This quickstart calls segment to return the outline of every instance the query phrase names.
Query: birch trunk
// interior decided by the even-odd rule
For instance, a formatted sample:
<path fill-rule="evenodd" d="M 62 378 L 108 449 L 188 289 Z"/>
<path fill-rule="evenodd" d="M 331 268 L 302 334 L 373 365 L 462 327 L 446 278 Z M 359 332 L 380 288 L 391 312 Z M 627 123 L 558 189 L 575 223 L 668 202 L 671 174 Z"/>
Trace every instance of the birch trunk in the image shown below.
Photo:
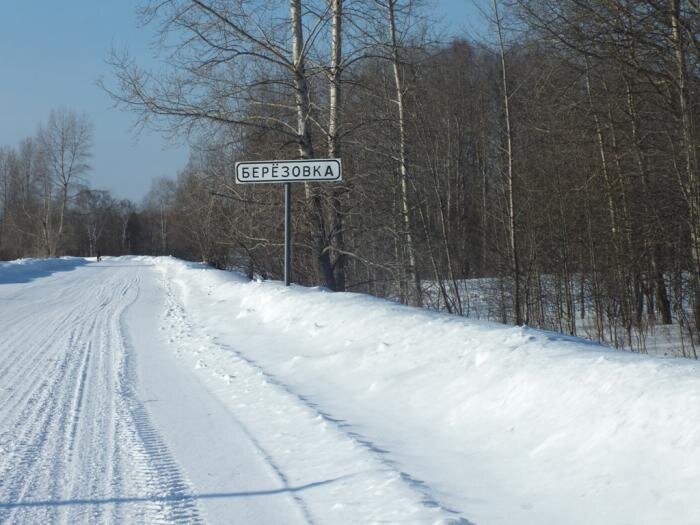
<path fill-rule="evenodd" d="M 52 208 L 51 204 L 52 200 L 52 195 L 50 179 L 45 174 L 44 185 L 44 211 L 42 219 L 42 235 L 44 243 L 45 253 L 46 257 L 53 257 L 54 255 L 52 247 Z"/>
<path fill-rule="evenodd" d="M 410 210 L 408 191 L 408 177 L 406 143 L 405 103 L 404 98 L 404 89 L 401 72 L 401 68 L 396 31 L 395 0 L 387 0 L 387 12 L 390 37 L 390 58 L 393 68 L 399 129 L 399 161 L 400 175 L 401 209 L 403 223 L 406 255 L 408 262 L 406 272 L 415 289 L 415 302 L 419 306 L 422 302 L 422 292 L 416 264 L 415 250 L 411 227 Z"/>
<path fill-rule="evenodd" d="M 523 325 L 522 309 L 520 293 L 520 264 L 518 250 L 516 231 L 513 160 L 511 119 L 510 118 L 509 97 L 507 71 L 505 59 L 505 47 L 497 0 L 493 0 L 494 13 L 499 40 L 500 56 L 502 75 L 502 83 L 506 131 L 507 172 L 506 177 L 508 208 L 508 236 L 511 259 L 511 269 L 513 277 L 513 300 L 514 320 L 516 325 Z"/>
<path fill-rule="evenodd" d="M 341 89 L 342 61 L 342 34 L 343 0 L 331 0 L 332 17 L 331 50 L 331 62 L 329 80 L 329 115 L 328 138 L 328 158 L 340 158 L 341 152 L 340 127 Z M 341 208 L 340 189 L 334 185 L 331 198 L 332 210 L 332 235 L 337 254 L 332 266 L 337 291 L 345 291 L 346 282 L 345 267 L 346 263 L 344 229 L 344 213 Z"/>
<path fill-rule="evenodd" d="M 299 144 L 299 154 L 302 159 L 314 159 L 314 153 L 309 124 L 310 108 L 309 89 L 305 71 L 304 40 L 301 16 L 301 0 L 290 0 L 292 32 L 292 53 L 294 76 L 295 99 L 297 114 L 297 132 Z M 330 259 L 322 199 L 318 192 L 310 183 L 304 183 L 306 201 L 311 211 L 312 221 L 312 234 L 319 273 L 324 285 L 332 290 L 336 290 L 337 288 Z"/>

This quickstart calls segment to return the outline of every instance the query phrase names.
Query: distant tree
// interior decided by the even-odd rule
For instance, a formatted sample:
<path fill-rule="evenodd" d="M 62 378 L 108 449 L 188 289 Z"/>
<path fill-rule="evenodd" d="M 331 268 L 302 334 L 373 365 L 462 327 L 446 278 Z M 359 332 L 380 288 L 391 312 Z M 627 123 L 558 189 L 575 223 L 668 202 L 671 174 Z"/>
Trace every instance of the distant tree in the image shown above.
<path fill-rule="evenodd" d="M 147 249 L 148 253 L 155 255 L 169 255 L 171 250 L 172 232 L 172 223 L 175 211 L 174 207 L 177 185 L 176 181 L 165 176 L 154 180 L 148 193 L 145 198 L 142 206 L 144 215 L 148 218 L 150 233 L 149 245 Z"/>
<path fill-rule="evenodd" d="M 116 205 L 111 195 L 106 191 L 91 190 L 86 188 L 79 191 L 75 198 L 75 209 L 76 219 L 80 221 L 82 227 L 78 228 L 78 236 L 87 240 L 87 256 L 95 256 L 98 251 L 105 252 L 103 244 L 114 239 L 105 239 L 105 233 L 109 231 L 110 224 L 114 216 Z M 111 236 L 116 237 L 115 232 Z"/>
<path fill-rule="evenodd" d="M 87 117 L 66 109 L 59 109 L 51 112 L 46 124 L 40 127 L 38 134 L 38 141 L 41 153 L 42 168 L 41 172 L 43 197 L 42 233 L 46 255 L 52 257 L 57 255 L 64 231 L 64 219 L 73 188 L 90 169 L 88 162 L 91 155 L 93 126 Z M 58 211 L 54 210 L 54 203 L 57 199 Z"/>
<path fill-rule="evenodd" d="M 133 240 L 130 236 L 130 221 L 134 216 L 136 209 L 135 205 L 128 199 L 121 199 L 116 205 L 116 211 L 119 221 L 119 249 L 121 254 L 130 254 L 134 248 Z"/>

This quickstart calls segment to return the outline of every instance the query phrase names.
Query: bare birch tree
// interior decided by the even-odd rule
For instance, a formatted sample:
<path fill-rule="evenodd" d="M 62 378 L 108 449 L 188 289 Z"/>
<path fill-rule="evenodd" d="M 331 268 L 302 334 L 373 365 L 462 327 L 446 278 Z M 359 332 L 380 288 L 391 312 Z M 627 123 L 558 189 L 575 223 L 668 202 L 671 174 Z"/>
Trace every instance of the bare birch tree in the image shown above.
<path fill-rule="evenodd" d="M 46 172 L 44 182 L 44 215 L 42 222 L 46 253 L 50 257 L 56 256 L 64 233 L 65 215 L 73 187 L 90 169 L 88 162 L 91 155 L 92 137 L 92 125 L 86 117 L 66 109 L 52 111 L 45 126 L 40 128 L 38 137 Z M 57 192 L 58 206 L 55 226 L 53 204 L 55 187 Z"/>
<path fill-rule="evenodd" d="M 388 37 L 388 56 L 393 72 L 394 92 L 398 126 L 398 154 L 400 197 L 400 211 L 402 219 L 405 256 L 406 260 L 405 268 L 406 282 L 402 287 L 409 298 L 413 298 L 411 302 L 421 305 L 422 299 L 422 289 L 418 272 L 411 220 L 411 205 L 409 201 L 409 174 L 407 154 L 407 134 L 405 88 L 402 67 L 400 44 L 397 34 L 397 0 L 385 0 L 386 22 Z"/>
<path fill-rule="evenodd" d="M 493 13 L 498 37 L 501 72 L 501 83 L 503 102 L 503 108 L 505 124 L 506 185 L 507 201 L 508 237 L 510 256 L 510 260 L 513 282 L 513 305 L 514 321 L 517 326 L 523 324 L 523 311 L 521 301 L 521 272 L 517 238 L 516 224 L 515 179 L 513 164 L 513 135 L 510 110 L 510 96 L 506 58 L 506 48 L 501 16 L 500 17 L 498 0 L 493 0 Z"/>

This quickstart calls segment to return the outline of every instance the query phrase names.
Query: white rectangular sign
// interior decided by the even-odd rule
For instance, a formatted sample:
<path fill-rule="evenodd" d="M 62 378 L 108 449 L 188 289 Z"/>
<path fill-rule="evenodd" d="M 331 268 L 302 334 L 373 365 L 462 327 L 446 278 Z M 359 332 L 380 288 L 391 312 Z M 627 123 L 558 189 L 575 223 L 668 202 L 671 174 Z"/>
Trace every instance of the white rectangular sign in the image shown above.
<path fill-rule="evenodd" d="M 235 166 L 237 183 L 274 183 L 324 181 L 338 181 L 342 180 L 340 159 L 314 159 L 308 160 L 262 161 L 237 162 Z"/>

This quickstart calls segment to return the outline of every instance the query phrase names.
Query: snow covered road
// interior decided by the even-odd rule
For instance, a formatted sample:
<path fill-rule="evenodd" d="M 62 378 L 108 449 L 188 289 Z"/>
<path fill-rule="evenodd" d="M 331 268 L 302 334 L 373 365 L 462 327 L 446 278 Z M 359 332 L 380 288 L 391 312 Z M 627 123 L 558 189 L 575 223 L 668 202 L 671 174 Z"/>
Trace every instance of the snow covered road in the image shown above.
<path fill-rule="evenodd" d="M 313 523 L 640 524 L 700 522 L 700 367 L 697 363 L 616 353 L 592 344 L 547 333 L 461 319 L 402 306 L 365 296 L 247 281 L 240 276 L 169 258 L 123 257 L 96 262 L 78 259 L 0 263 L 0 523 Z"/>
<path fill-rule="evenodd" d="M 130 268 L 88 265 L 80 265 L 74 270 L 20 284 L 3 284 L 0 292 L 2 327 L 0 334 L 0 410 L 0 522 L 14 523 L 159 521 L 196 520 L 197 510 L 193 502 L 183 496 L 189 494 L 189 488 L 152 426 L 143 405 L 134 394 L 135 381 L 133 355 L 129 350 L 123 323 L 125 310 L 137 299 L 141 285 L 140 272 Z"/>

